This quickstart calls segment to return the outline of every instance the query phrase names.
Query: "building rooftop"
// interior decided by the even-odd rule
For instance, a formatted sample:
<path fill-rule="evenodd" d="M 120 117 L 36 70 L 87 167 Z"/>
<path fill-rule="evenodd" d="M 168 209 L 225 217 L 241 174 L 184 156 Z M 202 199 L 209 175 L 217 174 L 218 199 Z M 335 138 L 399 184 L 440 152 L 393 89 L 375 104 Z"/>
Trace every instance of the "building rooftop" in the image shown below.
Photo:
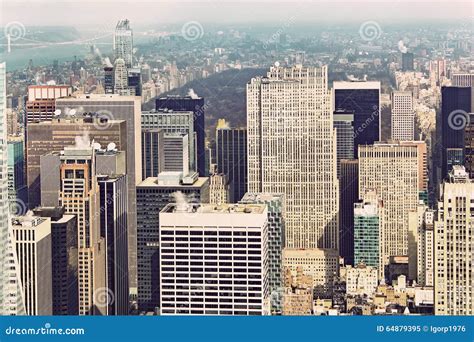
<path fill-rule="evenodd" d="M 218 205 L 210 204 L 199 204 L 183 202 L 181 203 L 170 203 L 160 212 L 165 213 L 189 213 L 212 214 L 260 214 L 265 213 L 266 205 L 262 204 L 222 204 Z"/>
<path fill-rule="evenodd" d="M 160 188 L 173 187 L 202 187 L 207 181 L 208 183 L 208 177 L 198 177 L 196 181 L 192 184 L 185 184 L 173 182 L 168 182 L 170 183 L 164 182 L 158 182 L 158 177 L 148 177 L 148 178 L 144 180 L 139 184 L 138 183 L 137 188 L 150 187 Z M 159 174 L 161 175 L 164 173 L 166 174 L 177 173 L 182 175 L 182 173 L 180 172 L 164 172 Z M 173 177 L 173 174 L 168 176 Z"/>

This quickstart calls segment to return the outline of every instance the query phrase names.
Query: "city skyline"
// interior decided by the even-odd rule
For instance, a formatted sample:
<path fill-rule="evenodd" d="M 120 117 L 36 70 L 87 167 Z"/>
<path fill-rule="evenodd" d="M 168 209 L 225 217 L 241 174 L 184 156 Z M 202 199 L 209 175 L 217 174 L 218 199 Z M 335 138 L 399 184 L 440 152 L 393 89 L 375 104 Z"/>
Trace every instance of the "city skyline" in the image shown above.
<path fill-rule="evenodd" d="M 457 7 L 444 2 L 356 2 L 199 2 L 89 2 L 64 1 L 32 0 L 30 10 L 21 12 L 11 1 L 4 6 L 19 16 L 0 29 L 0 42 L 6 63 L 0 64 L 0 207 L 5 209 L 0 214 L 0 300 L 4 314 L 103 316 L 228 316 L 403 316 L 471 315 L 474 311 L 473 285 L 474 228 L 473 224 L 474 68 L 472 30 L 466 25 L 463 1 Z M 101 24 L 94 13 L 79 25 L 75 20 L 62 27 L 64 9 L 82 14 L 104 12 Z M 42 5 L 44 15 L 36 21 L 27 17 Z M 55 16 L 48 27 L 34 26 Z"/>

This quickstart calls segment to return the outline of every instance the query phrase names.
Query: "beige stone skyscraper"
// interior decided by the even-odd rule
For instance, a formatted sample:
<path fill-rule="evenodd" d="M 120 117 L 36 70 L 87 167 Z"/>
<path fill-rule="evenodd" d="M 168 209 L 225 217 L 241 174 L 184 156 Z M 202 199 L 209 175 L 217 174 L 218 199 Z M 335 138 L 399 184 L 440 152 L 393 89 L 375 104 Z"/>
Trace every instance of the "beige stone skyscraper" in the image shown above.
<path fill-rule="evenodd" d="M 52 186 L 59 187 L 59 204 L 65 208 L 66 213 L 76 215 L 77 219 L 78 259 L 78 269 L 79 315 L 106 314 L 104 296 L 108 296 L 105 280 L 105 240 L 100 235 L 100 211 L 99 190 L 95 168 L 95 150 L 88 144 L 83 144 L 65 148 L 60 154 L 52 153 L 42 157 L 41 162 L 52 164 L 52 172 L 57 175 L 53 168 L 59 168 L 59 180 L 51 181 Z"/>
<path fill-rule="evenodd" d="M 392 106 L 391 125 L 391 136 L 393 140 L 414 140 L 415 124 L 415 112 L 413 106 L 413 96 L 411 92 L 394 91 L 391 95 Z"/>
<path fill-rule="evenodd" d="M 383 204 L 384 218 L 380 236 L 380 257 L 383 265 L 387 265 L 390 256 L 408 256 L 409 211 L 416 211 L 419 202 L 420 172 L 423 168 L 419 164 L 424 161 L 420 156 L 420 149 L 418 145 L 413 143 L 394 142 L 392 143 L 377 143 L 359 147 L 359 198 L 368 190 L 375 190 Z"/>
<path fill-rule="evenodd" d="M 299 65 L 289 68 L 276 66 L 270 69 L 266 77 L 253 78 L 247 86 L 248 172 L 248 192 L 259 192 L 284 193 L 286 201 L 286 246 L 293 248 L 338 248 L 338 184 L 336 176 L 336 151 L 331 106 L 331 97 L 327 84 L 327 67 L 304 67 Z"/>
<path fill-rule="evenodd" d="M 473 271 L 474 260 L 474 181 L 470 179 L 463 166 L 454 166 L 448 180 L 441 187 L 441 197 L 438 203 L 438 213 L 434 228 L 434 276 L 435 298 L 435 315 L 474 315 L 474 275 Z"/>

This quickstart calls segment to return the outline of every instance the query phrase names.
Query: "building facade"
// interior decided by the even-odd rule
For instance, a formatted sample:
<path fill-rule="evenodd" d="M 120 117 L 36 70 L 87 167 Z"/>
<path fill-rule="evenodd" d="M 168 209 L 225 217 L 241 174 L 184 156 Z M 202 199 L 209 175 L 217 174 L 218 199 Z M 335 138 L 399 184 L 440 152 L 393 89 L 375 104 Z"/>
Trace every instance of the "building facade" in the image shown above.
<path fill-rule="evenodd" d="M 247 129 L 238 129 L 222 128 L 216 130 L 216 156 L 217 172 L 225 174 L 228 177 L 230 186 L 230 203 L 236 203 L 243 197 L 247 190 L 248 177 L 247 162 Z"/>
<path fill-rule="evenodd" d="M 474 276 L 472 272 L 473 266 L 474 244 L 474 182 L 470 179 L 462 166 L 454 166 L 448 178 L 442 185 L 441 195 L 438 205 L 438 211 L 434 226 L 434 276 L 435 298 L 435 315 L 474 315 Z"/>
<path fill-rule="evenodd" d="M 208 205 L 189 205 L 185 203 L 168 204 L 160 213 L 159 249 L 160 253 L 160 291 L 162 315 L 269 315 L 269 302 L 267 208 L 262 204 L 229 204 L 220 206 Z"/>
<path fill-rule="evenodd" d="M 414 140 L 415 124 L 415 112 L 413 106 L 413 96 L 411 92 L 394 91 L 391 95 L 392 106 L 391 104 L 392 111 L 391 114 L 391 136 L 392 140 L 405 141 L 410 141 Z"/>
<path fill-rule="evenodd" d="M 148 312 L 153 311 L 157 312 L 160 306 L 159 248 L 159 236 L 160 228 L 159 213 L 167 204 L 179 201 L 188 201 L 191 203 L 209 203 L 209 179 L 204 177 L 197 178 L 185 183 L 182 173 L 176 172 L 163 172 L 157 178 L 149 177 L 137 186 L 137 211 L 138 243 L 137 247 L 138 253 L 138 306 L 139 310 Z"/>
<path fill-rule="evenodd" d="M 284 193 L 286 203 L 286 245 L 292 248 L 338 248 L 338 220 L 339 192 L 336 171 L 336 138 L 333 126 L 330 94 L 327 83 L 327 66 L 319 68 L 296 66 L 292 68 L 272 67 L 265 77 L 253 78 L 247 85 L 248 175 L 248 192 Z"/>

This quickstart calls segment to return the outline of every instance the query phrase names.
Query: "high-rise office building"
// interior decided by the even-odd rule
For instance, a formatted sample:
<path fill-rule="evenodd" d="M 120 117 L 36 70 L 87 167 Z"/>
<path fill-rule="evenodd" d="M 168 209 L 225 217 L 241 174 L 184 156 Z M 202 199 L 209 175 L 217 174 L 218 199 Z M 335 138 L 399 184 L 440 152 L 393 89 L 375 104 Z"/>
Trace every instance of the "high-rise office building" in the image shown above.
<path fill-rule="evenodd" d="M 347 265 L 354 265 L 354 204 L 359 200 L 358 181 L 358 159 L 349 159 L 347 160 L 341 160 L 340 167 L 339 186 L 340 190 L 339 215 L 339 255 L 344 258 L 344 263 Z"/>
<path fill-rule="evenodd" d="M 47 206 L 57 206 L 57 202 L 46 202 L 42 201 L 45 194 L 41 192 L 40 165 L 40 157 L 51 152 L 59 152 L 66 146 L 70 146 L 75 145 L 76 141 L 88 140 L 92 140 L 106 147 L 110 143 L 115 143 L 118 149 L 123 150 L 129 147 L 127 140 L 127 127 L 125 121 L 110 120 L 104 123 L 93 117 L 85 118 L 68 117 L 56 118 L 49 122 L 30 123 L 28 126 L 27 153 L 27 171 L 28 203 L 30 208 L 32 209 L 40 205 Z"/>
<path fill-rule="evenodd" d="M 247 190 L 248 179 L 247 160 L 247 130 L 243 128 L 239 129 L 221 128 L 216 130 L 216 156 L 217 172 L 225 174 L 228 177 L 230 186 L 230 203 L 236 203 L 243 197 Z"/>
<path fill-rule="evenodd" d="M 51 234 L 52 256 L 51 260 L 52 276 L 52 315 L 79 315 L 79 310 L 78 300 L 79 298 L 78 286 L 79 288 L 78 277 L 79 262 L 78 253 L 78 244 L 77 221 L 76 215 L 66 214 L 64 207 L 40 207 L 33 210 L 35 216 L 51 218 Z"/>
<path fill-rule="evenodd" d="M 10 203 L 10 207 L 14 207 L 16 216 L 26 214 L 28 199 L 28 192 L 25 181 L 24 146 L 22 138 L 14 138 L 10 137 L 8 140 L 8 195 Z"/>
<path fill-rule="evenodd" d="M 160 291 L 162 315 L 269 315 L 269 301 L 267 207 L 262 204 L 230 204 L 218 206 L 208 204 L 198 205 L 191 205 L 184 203 L 174 203 L 166 206 L 160 213 L 159 251 L 160 255 L 159 271 L 161 280 Z M 182 286 L 176 284 L 189 284 Z"/>
<path fill-rule="evenodd" d="M 474 315 L 474 298 L 473 294 L 474 284 L 473 264 L 474 246 L 474 181 L 470 179 L 462 166 L 454 166 L 449 175 L 447 180 L 443 183 L 438 208 L 437 216 L 434 227 L 434 277 L 435 299 L 435 315 Z"/>
<path fill-rule="evenodd" d="M 285 203 L 283 194 L 257 193 L 246 193 L 239 203 L 246 204 L 264 204 L 267 206 L 268 218 L 268 253 L 269 275 L 269 282 L 271 306 L 272 313 L 281 313 L 282 309 L 283 287 L 282 260 L 282 251 L 285 245 Z"/>
<path fill-rule="evenodd" d="M 130 95 L 135 95 L 130 93 L 128 85 L 128 71 L 125 62 L 122 58 L 115 59 L 114 70 L 114 94 L 117 94 L 125 96 Z"/>
<path fill-rule="evenodd" d="M 414 54 L 409 52 L 406 52 L 402 53 L 402 71 L 414 71 Z"/>
<path fill-rule="evenodd" d="M 472 112 L 469 117 L 469 121 L 465 128 L 464 133 L 464 149 L 465 159 L 464 163 L 466 171 L 471 179 L 474 179 L 474 115 Z"/>
<path fill-rule="evenodd" d="M 266 77 L 253 78 L 247 85 L 248 174 L 248 192 L 261 192 L 284 193 L 286 203 L 286 245 L 292 248 L 338 248 L 338 202 L 339 192 L 336 174 L 336 137 L 334 132 L 330 93 L 327 84 L 327 66 L 319 68 L 298 66 L 287 68 L 276 66 L 271 68 Z"/>
<path fill-rule="evenodd" d="M 43 218 L 27 215 L 29 216 L 15 216 L 12 223 L 14 240 L 18 260 L 20 279 L 25 304 L 26 314 L 31 316 L 36 315 L 51 315 L 53 312 L 52 289 L 52 268 L 51 262 L 52 258 L 51 233 L 51 222 L 49 218 Z"/>
<path fill-rule="evenodd" d="M 0 250 L 0 314 L 5 315 L 18 315 L 26 313 L 23 300 L 23 295 L 20 286 L 20 280 L 18 270 L 18 260 L 16 256 L 16 250 L 13 245 L 13 237 L 10 219 L 8 192 L 8 157 L 7 134 L 6 99 L 6 67 L 5 63 L 0 63 L 0 242 L 2 246 Z"/>
<path fill-rule="evenodd" d="M 95 150 L 90 146 L 75 146 L 73 147 L 65 147 L 63 152 L 49 155 L 51 165 L 57 165 L 59 160 L 60 179 L 53 182 L 59 182 L 60 191 L 59 196 L 59 205 L 65 207 L 66 213 L 76 215 L 77 219 L 79 271 L 78 269 L 79 315 L 106 314 L 107 301 L 103 301 L 102 295 L 106 288 L 105 276 L 106 264 L 105 242 L 100 233 L 100 214 L 99 191 L 95 166 Z"/>
<path fill-rule="evenodd" d="M 188 175 L 190 171 L 189 143 L 189 139 L 187 134 L 183 135 L 179 133 L 164 134 L 163 145 L 163 156 L 164 164 L 163 171 L 167 172 L 171 172 L 175 171 L 179 172 L 183 172 L 184 175 Z"/>
<path fill-rule="evenodd" d="M 380 253 L 383 222 L 383 206 L 382 202 L 378 197 L 375 191 L 367 191 L 362 197 L 361 201 L 354 204 L 354 265 L 363 264 L 377 269 L 379 275 L 383 277 L 383 265 L 381 262 Z"/>
<path fill-rule="evenodd" d="M 126 145 L 120 147 L 117 143 L 117 150 L 126 152 L 126 158 L 129 208 L 128 213 L 129 255 L 129 265 L 130 289 L 133 294 L 136 294 L 137 285 L 136 282 L 136 185 L 141 182 L 142 169 L 141 144 L 141 102 L 140 98 L 131 96 L 107 95 L 91 95 L 79 95 L 74 98 L 62 99 L 58 100 L 56 104 L 57 108 L 75 108 L 79 115 L 80 111 L 96 113 L 103 113 L 105 117 L 126 121 L 127 139 Z M 99 125 L 103 132 L 107 132 L 110 129 L 108 125 Z M 102 144 L 101 140 L 97 141 Z"/>
<path fill-rule="evenodd" d="M 336 139 L 337 167 L 337 173 L 338 179 L 340 176 L 340 166 L 341 160 L 346 159 L 354 159 L 354 115 L 353 111 L 340 110 L 336 110 L 333 114 L 333 123 L 336 130 L 336 134 L 337 140 Z"/>
<path fill-rule="evenodd" d="M 441 130 L 442 173 L 441 178 L 445 178 L 448 174 L 452 165 L 456 165 L 458 158 L 463 164 L 464 157 L 451 153 L 448 156 L 448 149 L 464 149 L 464 130 L 469 118 L 468 113 L 474 112 L 474 88 L 468 87 L 442 87 L 441 92 L 441 118 L 439 119 Z"/>
<path fill-rule="evenodd" d="M 127 76 L 128 80 L 128 87 L 130 91 L 131 94 L 135 96 L 141 96 L 142 94 L 142 86 L 141 73 L 140 68 L 130 68 L 129 67 Z"/>
<path fill-rule="evenodd" d="M 159 250 L 159 231 L 160 227 L 159 216 L 160 211 L 168 204 L 174 202 L 205 203 L 209 203 L 209 182 L 208 178 L 202 177 L 190 179 L 184 178 L 182 172 L 162 172 L 157 178 L 149 177 L 137 186 L 137 221 L 138 279 L 138 307 L 140 311 L 156 311 L 160 306 Z"/>
<path fill-rule="evenodd" d="M 408 278 L 411 280 L 416 280 L 417 284 L 424 286 L 433 286 L 434 266 L 434 232 L 433 228 L 434 222 L 434 210 L 430 209 L 425 203 L 420 202 L 416 211 L 409 212 L 409 251 L 408 255 L 409 261 L 409 273 Z"/>
<path fill-rule="evenodd" d="M 115 31 L 113 44 L 114 54 L 115 60 L 119 59 L 123 60 L 127 68 L 131 68 L 133 63 L 133 33 L 128 19 L 122 19 L 124 20 L 119 20 L 116 26 Z"/>
<path fill-rule="evenodd" d="M 371 144 L 381 139 L 381 120 L 380 115 L 381 105 L 380 107 L 381 86 L 379 81 L 373 81 L 343 82 L 335 81 L 333 85 L 333 96 L 334 110 L 354 111 L 354 155 L 357 157 L 358 145 Z"/>
<path fill-rule="evenodd" d="M 339 256 L 336 249 L 296 249 L 284 248 L 282 254 L 282 268 L 284 269 L 289 268 L 294 275 L 296 275 L 298 268 L 302 268 L 303 274 L 312 278 L 312 287 L 315 298 L 332 298 L 334 287 L 334 283 L 339 274 Z"/>
<path fill-rule="evenodd" d="M 455 73 L 451 75 L 452 85 L 452 86 L 457 87 L 473 87 L 474 85 L 474 73 Z"/>
<path fill-rule="evenodd" d="M 371 145 L 359 147 L 359 198 L 363 198 L 364 194 L 369 191 L 375 191 L 379 199 L 383 202 L 384 212 L 379 245 L 381 264 L 381 268 L 387 265 L 391 256 L 408 256 L 408 216 L 410 211 L 416 210 L 419 200 L 420 179 L 423 168 L 423 159 L 420 155 L 420 147 L 414 143 L 392 142 L 394 143 L 378 143 Z M 421 141 L 419 145 L 425 145 Z"/>
<path fill-rule="evenodd" d="M 205 139 L 206 135 L 205 124 L 205 111 L 206 107 L 204 99 L 193 94 L 193 96 L 169 96 L 156 99 L 156 109 L 161 110 L 168 109 L 176 112 L 179 111 L 193 111 L 193 131 L 196 133 L 195 144 L 196 157 L 193 159 L 196 160 L 195 167 L 192 169 L 198 172 L 200 176 L 207 176 L 208 173 L 205 160 Z M 194 135 L 190 135 L 190 137 Z"/>
<path fill-rule="evenodd" d="M 157 177 L 160 172 L 164 171 L 164 130 L 159 128 L 154 129 L 142 129 L 142 179 L 145 179 L 149 177 Z"/>
<path fill-rule="evenodd" d="M 217 204 L 217 205 L 229 203 L 230 196 L 229 195 L 229 184 L 227 176 L 223 174 L 213 174 L 209 176 L 209 203 L 212 204 Z"/>
<path fill-rule="evenodd" d="M 100 235 L 105 238 L 106 258 L 105 270 L 106 280 L 106 287 L 111 298 L 107 302 L 105 315 L 127 315 L 129 312 L 129 286 L 128 263 L 128 232 L 127 213 L 128 207 L 127 178 L 124 174 L 116 175 L 102 175 L 98 176 L 98 181 L 100 200 Z"/>
<path fill-rule="evenodd" d="M 115 83 L 115 76 L 114 67 L 112 66 L 108 66 L 104 67 L 104 88 L 105 94 L 112 94 L 114 93 Z"/>
<path fill-rule="evenodd" d="M 170 110 L 155 110 L 148 112 L 143 112 L 141 119 L 142 132 L 148 129 L 160 129 L 164 132 L 164 136 L 172 135 L 174 136 L 179 135 L 183 136 L 188 135 L 188 145 L 189 169 L 196 172 L 196 159 L 197 155 L 196 144 L 196 135 L 194 130 L 193 113 L 192 111 L 181 111 L 177 112 Z"/>
<path fill-rule="evenodd" d="M 28 98 L 26 104 L 26 123 L 41 121 L 50 121 L 55 115 L 55 100 L 59 98 L 71 96 L 72 92 L 72 87 L 67 85 L 32 85 L 28 87 Z"/>
<path fill-rule="evenodd" d="M 391 106 L 392 110 L 391 115 L 391 136 L 392 140 L 405 141 L 410 141 L 414 140 L 415 124 L 415 112 L 413 106 L 413 96 L 411 92 L 394 91 L 391 96 L 392 105 Z"/>

